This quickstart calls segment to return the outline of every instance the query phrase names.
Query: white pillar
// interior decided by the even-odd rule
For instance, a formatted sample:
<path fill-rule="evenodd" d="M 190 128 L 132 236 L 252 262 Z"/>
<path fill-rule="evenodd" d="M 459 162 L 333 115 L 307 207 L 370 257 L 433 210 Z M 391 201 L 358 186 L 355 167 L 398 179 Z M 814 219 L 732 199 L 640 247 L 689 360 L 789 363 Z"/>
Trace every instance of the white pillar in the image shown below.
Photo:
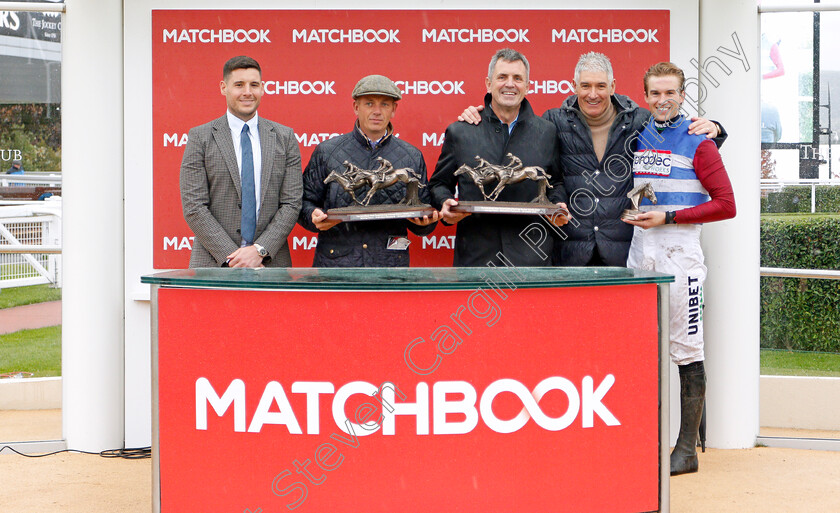
<path fill-rule="evenodd" d="M 756 1 L 752 0 L 700 0 L 700 60 L 710 76 L 699 75 L 707 93 L 703 106 L 708 117 L 720 120 L 730 134 L 721 152 L 734 189 L 738 213 L 735 219 L 706 225 L 703 229 L 703 246 L 709 271 L 706 283 L 704 323 L 706 349 L 707 389 L 707 432 L 709 445 L 718 448 L 745 448 L 754 446 L 759 427 L 759 216 L 760 172 L 759 23 Z M 746 65 L 727 52 L 744 53 Z M 717 57 L 731 73 L 714 61 Z M 740 41 L 740 51 L 733 37 Z"/>
<path fill-rule="evenodd" d="M 97 451 L 122 447 L 124 435 L 123 412 L 123 327 L 124 323 L 123 292 L 124 251 L 123 244 L 123 21 L 121 0 L 68 1 L 63 21 L 62 96 L 63 247 L 64 279 L 62 310 L 63 433 L 69 449 Z"/>

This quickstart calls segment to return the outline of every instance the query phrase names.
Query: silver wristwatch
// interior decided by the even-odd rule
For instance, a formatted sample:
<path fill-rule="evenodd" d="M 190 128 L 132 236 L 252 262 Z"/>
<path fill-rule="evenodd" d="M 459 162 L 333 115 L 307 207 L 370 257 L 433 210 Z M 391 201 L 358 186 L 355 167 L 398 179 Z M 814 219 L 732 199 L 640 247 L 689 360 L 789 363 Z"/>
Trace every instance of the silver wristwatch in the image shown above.
<path fill-rule="evenodd" d="M 268 256 L 268 253 L 266 249 L 262 246 L 256 243 L 252 244 L 257 250 L 260 257 L 264 258 Z"/>

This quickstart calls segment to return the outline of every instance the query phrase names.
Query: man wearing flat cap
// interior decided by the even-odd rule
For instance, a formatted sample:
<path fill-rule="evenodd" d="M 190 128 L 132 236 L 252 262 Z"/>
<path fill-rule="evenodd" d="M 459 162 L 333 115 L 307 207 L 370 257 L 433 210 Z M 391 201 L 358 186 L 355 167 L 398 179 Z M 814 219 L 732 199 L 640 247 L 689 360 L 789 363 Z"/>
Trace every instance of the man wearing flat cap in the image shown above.
<path fill-rule="evenodd" d="M 359 80 L 352 92 L 354 110 L 357 117 L 353 131 L 323 142 L 316 147 L 303 175 L 303 204 L 299 219 L 302 227 L 319 234 L 313 263 L 313 267 L 400 267 L 409 265 L 407 229 L 418 235 L 430 234 L 438 218 L 438 213 L 421 218 L 351 222 L 341 222 L 328 218 L 326 210 L 356 205 L 352 197 L 337 182 L 323 183 L 331 172 L 342 174 L 353 168 L 368 170 L 381 170 L 383 158 L 395 168 L 410 168 L 419 175 L 423 186 L 427 184 L 427 172 L 423 156 L 418 149 L 394 136 L 391 122 L 401 96 L 399 88 L 387 77 L 380 75 L 369 75 Z M 370 205 L 397 204 L 405 197 L 406 184 L 398 183 L 390 187 L 377 191 L 371 199 Z M 426 188 L 422 186 L 419 193 L 421 202 L 428 203 L 430 199 Z M 356 191 L 356 196 L 361 198 L 369 192 L 367 186 Z"/>

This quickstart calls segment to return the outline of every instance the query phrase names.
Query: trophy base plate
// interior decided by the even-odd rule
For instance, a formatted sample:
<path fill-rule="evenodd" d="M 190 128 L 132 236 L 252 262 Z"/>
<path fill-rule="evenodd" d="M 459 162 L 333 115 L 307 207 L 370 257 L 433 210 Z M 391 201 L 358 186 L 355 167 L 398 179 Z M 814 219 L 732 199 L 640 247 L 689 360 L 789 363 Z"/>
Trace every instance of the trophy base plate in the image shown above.
<path fill-rule="evenodd" d="M 394 204 L 387 205 L 357 206 L 330 209 L 326 212 L 329 220 L 337 220 L 345 222 L 350 222 L 384 220 L 415 218 L 421 218 L 427 215 L 431 215 L 436 210 L 429 205 L 425 204 L 411 206 Z"/>
<path fill-rule="evenodd" d="M 503 214 L 526 215 L 543 215 L 554 216 L 558 214 L 566 217 L 570 216 L 568 210 L 557 205 L 551 204 L 519 202 L 489 201 L 460 201 L 458 205 L 450 208 L 451 212 L 464 213 Z"/>
<path fill-rule="evenodd" d="M 636 216 L 639 214 L 644 213 L 640 210 L 629 209 L 625 210 L 624 210 L 620 217 L 621 219 L 632 220 L 636 220 Z"/>

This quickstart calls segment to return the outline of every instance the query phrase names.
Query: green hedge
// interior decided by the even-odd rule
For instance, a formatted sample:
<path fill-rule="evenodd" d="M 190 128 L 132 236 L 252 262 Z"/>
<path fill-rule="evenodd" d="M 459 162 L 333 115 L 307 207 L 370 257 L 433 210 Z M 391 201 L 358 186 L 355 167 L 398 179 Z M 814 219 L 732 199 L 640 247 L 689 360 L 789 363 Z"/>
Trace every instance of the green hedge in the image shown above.
<path fill-rule="evenodd" d="M 788 186 L 777 192 L 769 192 L 766 197 L 761 197 L 761 213 L 811 213 L 811 186 Z M 815 194 L 815 212 L 820 213 L 840 213 L 840 186 L 825 185 L 816 187 Z"/>
<path fill-rule="evenodd" d="M 61 172 L 61 123 L 60 110 L 57 104 L 7 104 L 0 107 L 0 148 L 7 149 L 20 150 L 24 169 L 29 172 L 42 171 Z M 11 165 L 11 161 L 1 161 L 0 173 L 4 173 Z"/>
<path fill-rule="evenodd" d="M 768 348 L 840 352 L 840 280 L 761 277 L 761 347 Z M 840 216 L 820 215 L 761 216 L 761 266 L 791 268 L 840 270 Z"/>

